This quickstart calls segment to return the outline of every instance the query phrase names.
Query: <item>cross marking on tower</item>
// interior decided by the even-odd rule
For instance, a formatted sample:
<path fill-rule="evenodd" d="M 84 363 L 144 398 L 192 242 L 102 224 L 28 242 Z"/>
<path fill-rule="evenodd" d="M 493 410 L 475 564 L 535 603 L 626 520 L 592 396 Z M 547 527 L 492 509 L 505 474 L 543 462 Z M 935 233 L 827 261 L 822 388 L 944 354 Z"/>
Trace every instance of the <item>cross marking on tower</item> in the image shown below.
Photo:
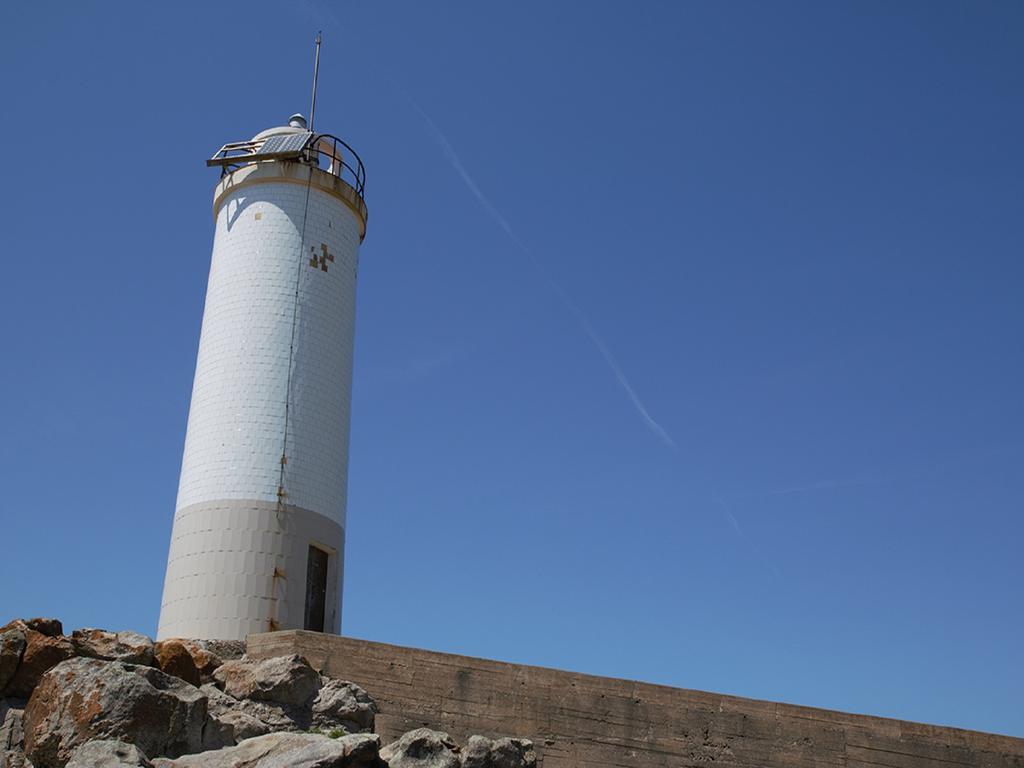
<path fill-rule="evenodd" d="M 311 247 L 311 256 L 309 262 L 309 266 L 315 268 L 319 267 L 324 272 L 328 272 L 328 262 L 334 263 L 334 255 L 329 252 L 328 247 L 324 242 L 320 244 L 321 253 L 318 255 L 315 247 Z"/>

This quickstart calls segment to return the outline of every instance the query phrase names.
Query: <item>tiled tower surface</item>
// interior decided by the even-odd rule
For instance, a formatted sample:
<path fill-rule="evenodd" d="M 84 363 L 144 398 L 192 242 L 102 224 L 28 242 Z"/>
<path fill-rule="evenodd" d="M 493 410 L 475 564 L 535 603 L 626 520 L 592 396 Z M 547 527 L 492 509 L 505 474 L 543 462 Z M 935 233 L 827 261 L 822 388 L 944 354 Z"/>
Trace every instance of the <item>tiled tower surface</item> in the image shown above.
<path fill-rule="evenodd" d="M 464 745 L 472 734 L 522 737 L 535 742 L 540 768 L 695 768 L 715 765 L 731 768 L 1024 768 L 1024 739 L 953 728 L 819 709 L 455 655 L 303 631 L 283 631 L 248 637 L 246 654 L 257 659 L 299 653 L 330 676 L 363 686 L 377 702 L 376 730 L 386 743 L 415 728 L 428 727 L 444 731 Z"/>
<path fill-rule="evenodd" d="M 237 639 L 272 628 L 303 628 L 309 546 L 328 554 L 324 631 L 339 632 L 346 506 L 349 427 L 358 250 L 365 223 L 335 176 L 301 161 L 272 161 L 249 164 L 222 177 L 215 194 L 215 237 L 157 637 Z"/>

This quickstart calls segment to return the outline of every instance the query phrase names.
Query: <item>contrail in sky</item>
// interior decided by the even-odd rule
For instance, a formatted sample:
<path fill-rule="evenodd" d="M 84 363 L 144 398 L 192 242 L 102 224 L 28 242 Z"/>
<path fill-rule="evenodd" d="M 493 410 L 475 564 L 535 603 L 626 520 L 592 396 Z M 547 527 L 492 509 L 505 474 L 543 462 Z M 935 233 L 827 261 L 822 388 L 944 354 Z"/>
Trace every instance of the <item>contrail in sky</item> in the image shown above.
<path fill-rule="evenodd" d="M 712 498 L 715 503 L 720 506 L 738 537 L 746 541 L 755 555 L 765 566 L 771 570 L 776 577 L 782 576 L 777 566 L 763 554 L 757 544 L 746 535 L 742 529 L 729 504 L 715 491 L 712 494 Z"/>
<path fill-rule="evenodd" d="M 629 398 L 635 410 L 648 428 L 673 450 L 678 450 L 677 444 L 664 428 L 652 417 L 608 347 L 596 332 L 584 313 L 553 277 L 532 251 L 518 236 L 507 220 L 482 191 L 465 167 L 452 145 L 431 118 L 408 93 L 396 85 L 398 89 L 421 116 L 434 139 L 441 148 L 446 159 L 479 202 L 506 234 L 530 259 L 595 346 Z"/>

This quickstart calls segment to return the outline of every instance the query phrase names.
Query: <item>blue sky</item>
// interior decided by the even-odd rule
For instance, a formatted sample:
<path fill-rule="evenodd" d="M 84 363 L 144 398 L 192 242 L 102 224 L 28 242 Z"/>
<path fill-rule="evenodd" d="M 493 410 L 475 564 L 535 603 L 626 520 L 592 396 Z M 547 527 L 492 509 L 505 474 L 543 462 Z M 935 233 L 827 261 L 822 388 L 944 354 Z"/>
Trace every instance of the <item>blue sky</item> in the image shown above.
<path fill-rule="evenodd" d="M 1023 735 L 1024 307 L 1024 150 L 1024 8 L 1018 3 L 325 2 L 247 3 L 6 3 L 0 12 L 3 251 L 0 479 L 0 618 L 43 613 L 77 625 L 155 631 L 210 255 L 213 151 L 307 109 L 313 33 L 325 31 L 317 124 L 347 139 L 367 162 L 370 221 L 360 271 L 344 619 L 344 633 L 375 640 L 775 700 Z"/>

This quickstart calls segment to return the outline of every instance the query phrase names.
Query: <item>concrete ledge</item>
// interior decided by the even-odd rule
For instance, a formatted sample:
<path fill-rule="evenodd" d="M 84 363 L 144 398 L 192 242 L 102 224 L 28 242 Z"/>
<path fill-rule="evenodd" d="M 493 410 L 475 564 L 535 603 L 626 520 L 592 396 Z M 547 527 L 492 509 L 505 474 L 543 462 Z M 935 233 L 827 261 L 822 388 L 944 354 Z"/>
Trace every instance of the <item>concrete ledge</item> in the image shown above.
<path fill-rule="evenodd" d="M 381 706 L 377 729 L 386 742 L 411 729 L 425 726 L 447 731 L 463 744 L 471 734 L 526 737 L 535 741 L 544 768 L 644 768 L 717 765 L 750 768 L 910 768 L 943 767 L 1024 768 L 1024 739 L 951 728 L 788 705 L 441 653 L 310 632 L 288 631 L 248 636 L 247 653 L 256 659 L 297 652 L 328 674 L 363 685 Z"/>

